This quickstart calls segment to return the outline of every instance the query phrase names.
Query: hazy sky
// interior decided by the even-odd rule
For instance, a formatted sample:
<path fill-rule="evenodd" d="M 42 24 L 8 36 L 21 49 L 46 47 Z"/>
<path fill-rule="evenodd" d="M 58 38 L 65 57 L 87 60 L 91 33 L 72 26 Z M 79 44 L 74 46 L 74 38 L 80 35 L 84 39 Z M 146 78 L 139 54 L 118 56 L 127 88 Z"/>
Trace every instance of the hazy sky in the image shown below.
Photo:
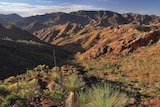
<path fill-rule="evenodd" d="M 40 14 L 56 12 L 69 12 L 81 10 L 107 10 L 116 12 L 121 13 L 131 12 L 135 13 L 144 14 L 154 14 L 160 16 L 160 0 L 0 0 L 0 14 L 5 14 L 16 13 L 22 16 L 40 15 Z"/>

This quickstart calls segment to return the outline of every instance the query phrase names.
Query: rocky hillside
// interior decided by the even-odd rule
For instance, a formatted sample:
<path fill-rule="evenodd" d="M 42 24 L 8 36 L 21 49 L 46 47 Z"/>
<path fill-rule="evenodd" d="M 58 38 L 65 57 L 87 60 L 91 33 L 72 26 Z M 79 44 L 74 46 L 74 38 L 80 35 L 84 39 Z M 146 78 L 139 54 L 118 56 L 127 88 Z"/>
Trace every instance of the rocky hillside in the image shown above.
<path fill-rule="evenodd" d="M 34 35 L 43 41 L 47 42 L 48 43 L 60 46 L 69 51 L 74 52 L 78 52 L 83 53 L 81 58 L 96 58 L 104 54 L 112 53 L 117 54 L 128 54 L 128 53 L 133 51 L 140 47 L 145 46 L 147 46 L 156 43 L 159 39 L 160 35 L 159 31 L 159 24 L 155 25 L 146 25 L 132 24 L 114 25 L 116 26 L 101 27 L 87 26 L 83 27 L 82 25 L 78 24 L 71 24 L 67 23 L 65 24 L 59 25 L 43 29 L 34 33 Z"/>

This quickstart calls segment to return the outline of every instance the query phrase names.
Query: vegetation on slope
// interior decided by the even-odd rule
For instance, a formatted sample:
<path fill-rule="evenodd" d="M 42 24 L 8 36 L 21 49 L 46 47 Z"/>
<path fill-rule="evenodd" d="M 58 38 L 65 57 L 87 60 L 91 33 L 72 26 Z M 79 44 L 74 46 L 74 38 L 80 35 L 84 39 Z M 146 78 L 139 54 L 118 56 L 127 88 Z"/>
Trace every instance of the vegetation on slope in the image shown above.
<path fill-rule="evenodd" d="M 4 80 L 0 85 L 0 96 L 1 100 L 0 104 L 2 107 L 11 106 L 25 107 L 30 106 L 34 106 L 45 107 L 47 106 L 45 102 L 45 101 L 50 102 L 49 104 L 60 106 L 65 105 L 68 107 L 89 107 L 92 105 L 96 105 L 96 107 L 101 107 L 101 104 L 108 104 L 105 106 L 110 107 L 115 106 L 115 107 L 126 105 L 129 98 L 124 92 L 120 92 L 119 88 L 115 88 L 119 90 L 112 90 L 114 87 L 109 89 L 109 85 L 93 85 L 96 84 L 92 81 L 92 88 L 90 87 L 85 83 L 89 81 L 84 81 L 84 78 L 88 78 L 83 75 L 79 74 L 78 76 L 78 71 L 73 72 L 71 75 L 67 75 L 69 71 L 63 71 L 59 69 L 54 67 L 53 69 L 49 69 L 48 66 L 42 65 L 40 65 L 33 69 L 34 70 L 29 70 L 25 73 L 20 75 L 14 76 L 12 76 Z M 55 76 L 58 78 L 63 81 L 57 82 L 56 86 L 55 83 L 53 86 L 49 85 L 53 80 L 58 80 L 56 79 L 52 79 L 54 74 L 59 76 L 60 77 Z M 85 95 L 86 96 L 85 100 L 83 99 L 81 95 Z M 96 100 L 97 102 L 93 101 Z M 70 68 L 73 69 L 75 68 Z M 53 88 L 48 88 L 51 87 Z"/>

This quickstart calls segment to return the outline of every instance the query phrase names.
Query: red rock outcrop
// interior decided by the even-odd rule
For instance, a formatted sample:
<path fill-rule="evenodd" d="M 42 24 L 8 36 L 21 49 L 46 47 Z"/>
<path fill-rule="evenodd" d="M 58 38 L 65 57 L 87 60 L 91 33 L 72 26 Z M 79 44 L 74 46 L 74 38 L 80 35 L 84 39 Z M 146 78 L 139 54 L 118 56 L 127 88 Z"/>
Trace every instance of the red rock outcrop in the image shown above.
<path fill-rule="evenodd" d="M 130 36 L 123 39 L 121 39 L 117 41 L 114 41 L 116 42 L 110 44 L 109 46 L 113 49 L 113 53 L 118 54 L 126 54 L 138 48 L 143 46 L 147 46 L 152 44 L 158 42 L 158 41 L 160 37 L 160 31 L 153 31 L 146 34 L 143 34 L 135 36 Z"/>
<path fill-rule="evenodd" d="M 91 48 L 83 54 L 81 55 L 80 59 L 83 59 L 96 58 L 104 54 L 112 53 L 117 54 L 125 55 L 128 54 L 128 53 L 133 51 L 140 47 L 145 46 L 152 45 L 150 44 L 158 43 L 160 36 L 160 31 L 152 31 L 148 33 L 143 33 L 143 34 L 127 36 L 127 37 L 119 39 L 120 40 L 116 40 L 112 42 L 111 41 L 108 45 L 106 41 L 102 43 L 100 42 Z"/>

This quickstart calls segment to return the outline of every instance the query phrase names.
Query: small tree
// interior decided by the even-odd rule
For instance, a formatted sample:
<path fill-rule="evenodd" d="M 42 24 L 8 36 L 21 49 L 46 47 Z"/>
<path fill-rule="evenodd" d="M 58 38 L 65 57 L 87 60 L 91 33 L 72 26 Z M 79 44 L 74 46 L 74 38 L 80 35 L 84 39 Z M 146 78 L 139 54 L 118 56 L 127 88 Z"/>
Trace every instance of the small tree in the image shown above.
<path fill-rule="evenodd" d="M 78 78 L 78 76 L 74 74 L 74 75 L 69 76 L 69 77 L 63 84 L 64 88 L 68 90 L 70 92 L 69 96 L 66 101 L 66 107 L 79 107 L 78 100 L 76 93 L 76 90 L 83 86 L 84 84 L 81 78 Z"/>

